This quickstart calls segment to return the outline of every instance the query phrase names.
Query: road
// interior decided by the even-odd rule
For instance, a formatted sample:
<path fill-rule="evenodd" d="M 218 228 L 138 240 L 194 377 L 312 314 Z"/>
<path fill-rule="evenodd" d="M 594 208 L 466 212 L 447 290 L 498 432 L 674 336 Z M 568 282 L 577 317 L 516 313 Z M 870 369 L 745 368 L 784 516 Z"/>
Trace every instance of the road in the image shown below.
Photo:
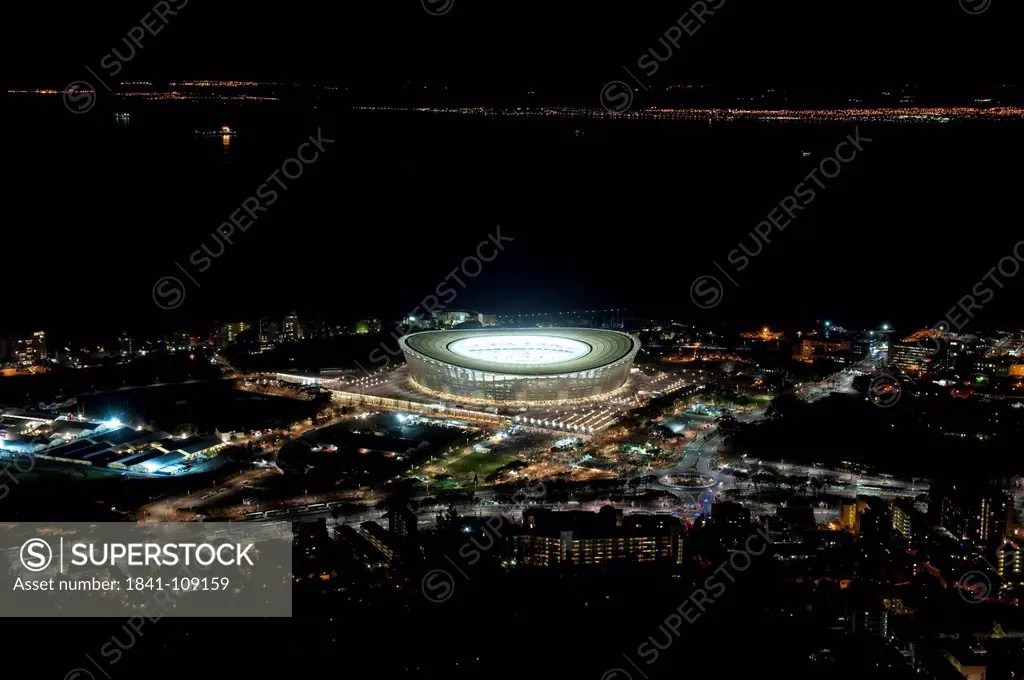
<path fill-rule="evenodd" d="M 208 501 L 222 501 L 226 496 L 239 495 L 249 486 L 253 486 L 267 477 L 282 474 L 282 470 L 274 465 L 244 470 L 226 479 L 222 484 L 211 487 L 197 488 L 194 494 L 191 490 L 183 494 L 157 499 L 135 511 L 136 519 L 140 521 L 180 521 L 184 518 L 176 517 L 179 508 L 188 507 L 191 512 L 201 511 Z M 275 431 L 258 437 L 237 439 L 231 443 L 238 445 L 282 436 L 288 439 L 297 439 L 314 430 L 330 427 L 344 421 L 358 418 L 354 415 L 345 415 L 315 425 L 311 424 L 298 425 L 284 431 Z"/>
<path fill-rule="evenodd" d="M 888 477 L 861 475 L 842 470 L 769 461 L 737 461 L 744 466 L 756 465 L 762 468 L 769 468 L 789 476 L 797 475 L 823 477 L 835 477 L 845 488 L 829 490 L 834 494 L 846 496 L 871 495 L 893 498 L 912 498 L 928 491 L 927 480 L 914 479 L 909 482 Z M 661 476 L 698 475 L 712 480 L 712 496 L 727 490 L 751 486 L 749 482 L 738 481 L 729 473 L 712 469 L 721 440 L 713 426 L 695 440 L 686 443 L 683 457 L 676 466 L 664 472 Z M 819 382 L 807 383 L 794 390 L 799 398 L 810 403 L 834 392 L 853 392 L 852 383 L 857 376 L 875 370 L 874 360 L 864 360 L 851 368 L 840 371 Z M 665 483 L 660 480 L 651 487 L 677 493 L 693 494 L 701 492 L 701 487 L 682 487 Z M 737 419 L 743 422 L 755 422 L 764 419 L 764 411 L 737 413 Z"/>
<path fill-rule="evenodd" d="M 713 426 L 702 432 L 699 437 L 685 443 L 681 460 L 672 468 L 659 472 L 659 479 L 648 484 L 648 488 L 670 492 L 703 506 L 717 495 L 731 489 L 749 487 L 749 482 L 736 480 L 730 473 L 715 469 L 714 464 L 721 439 Z M 928 485 L 913 479 L 910 483 L 885 477 L 857 475 L 846 471 L 765 461 L 745 461 L 739 465 L 755 465 L 776 470 L 786 475 L 825 476 L 837 478 L 844 488 L 831 490 L 835 494 L 851 496 L 865 494 L 889 497 L 913 497 L 927 491 Z M 194 494 L 159 500 L 139 510 L 139 517 L 159 520 L 174 519 L 175 509 L 187 506 L 200 511 L 206 500 L 222 500 L 220 493 L 235 494 L 269 474 L 278 474 L 276 470 L 257 469 L 244 472 L 229 479 L 217 489 L 203 489 Z M 801 399 L 812 402 L 834 391 L 849 391 L 856 375 L 872 370 L 873 362 L 865 361 L 854 367 L 840 371 L 819 382 L 804 384 L 795 391 Z M 493 506 L 493 491 L 481 490 L 476 493 L 484 505 L 466 506 L 468 512 L 484 515 L 519 512 L 516 507 Z M 351 524 L 382 518 L 383 512 L 372 507 L 382 498 L 375 495 L 359 501 L 367 505 L 367 512 L 341 521 Z M 665 476 L 699 475 L 711 481 L 708 486 L 682 487 L 662 481 Z M 312 519 L 331 516 L 328 508 L 309 513 L 300 505 L 276 516 L 283 519 Z M 755 422 L 764 418 L 764 411 L 739 412 L 736 417 L 743 422 Z M 312 429 L 311 425 L 291 433 L 297 437 Z M 421 514 L 433 521 L 434 509 Z M 651 472 L 641 471 L 631 477 L 649 476 Z M 607 503 L 595 503 L 595 508 Z"/>

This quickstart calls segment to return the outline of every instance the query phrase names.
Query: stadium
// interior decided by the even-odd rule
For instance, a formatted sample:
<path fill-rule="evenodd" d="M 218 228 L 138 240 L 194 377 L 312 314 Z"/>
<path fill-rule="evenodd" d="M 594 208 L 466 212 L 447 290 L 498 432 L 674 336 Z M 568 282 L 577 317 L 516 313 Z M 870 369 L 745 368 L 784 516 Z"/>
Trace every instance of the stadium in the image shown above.
<path fill-rule="evenodd" d="M 400 341 L 414 387 L 433 395 L 458 401 L 499 405 L 520 405 L 575 402 L 603 396 L 616 391 L 626 383 L 640 344 L 636 338 L 616 330 L 546 328 L 527 329 L 427 331 L 403 336 Z"/>

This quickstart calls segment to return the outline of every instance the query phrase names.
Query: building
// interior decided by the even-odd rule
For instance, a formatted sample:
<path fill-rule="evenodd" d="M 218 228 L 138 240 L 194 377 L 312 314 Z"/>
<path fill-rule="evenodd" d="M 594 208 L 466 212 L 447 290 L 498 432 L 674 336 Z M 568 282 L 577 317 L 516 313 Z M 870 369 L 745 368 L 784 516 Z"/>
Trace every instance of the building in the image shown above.
<path fill-rule="evenodd" d="M 382 325 L 380 320 L 371 318 L 372 319 L 363 319 L 358 321 L 355 326 L 355 334 L 376 334 L 380 332 Z"/>
<path fill-rule="evenodd" d="M 35 331 L 32 336 L 36 361 L 36 363 L 41 364 L 46 362 L 48 358 L 47 346 L 46 341 L 46 336 L 44 331 Z"/>
<path fill-rule="evenodd" d="M 750 510 L 739 503 L 728 501 L 723 501 L 712 504 L 712 525 L 721 530 L 733 532 L 737 531 L 750 532 L 751 514 Z"/>
<path fill-rule="evenodd" d="M 325 562 L 331 549 L 330 539 L 325 518 L 321 517 L 313 521 L 299 522 L 292 523 L 292 531 L 294 538 L 293 547 L 295 555 L 302 555 L 302 563 L 309 565 L 313 568 L 303 575 L 307 578 L 321 577 L 327 573 L 316 566 L 327 568 Z"/>
<path fill-rule="evenodd" d="M 678 519 L 665 515 L 636 515 L 624 516 L 621 510 L 606 506 L 596 513 L 577 511 L 557 511 L 535 508 L 523 511 L 523 530 L 512 539 L 516 562 L 525 566 L 553 566 L 557 565 L 592 566 L 617 562 L 640 563 L 680 563 L 682 558 L 682 524 Z"/>
<path fill-rule="evenodd" d="M 137 342 L 124 331 L 118 339 L 119 356 L 126 358 L 130 358 L 136 355 Z"/>
<path fill-rule="evenodd" d="M 236 342 L 237 337 L 243 332 L 248 330 L 252 327 L 248 322 L 242 321 L 237 321 L 225 324 L 223 332 L 223 336 L 229 344 Z"/>
<path fill-rule="evenodd" d="M 990 489 L 981 494 L 980 498 L 975 500 L 975 504 L 978 509 L 975 534 L 973 538 L 979 545 L 991 544 L 1002 540 L 1006 532 L 1013 507 L 1012 501 L 1008 494 L 1000 489 Z"/>
<path fill-rule="evenodd" d="M 858 360 L 866 358 L 871 352 L 874 342 L 872 337 L 864 335 L 859 335 L 851 341 L 851 351 L 854 358 Z"/>
<path fill-rule="evenodd" d="M 168 349 L 174 351 L 187 351 L 197 346 L 201 345 L 201 338 L 197 338 L 193 339 L 187 331 L 179 330 L 165 337 L 165 344 Z"/>
<path fill-rule="evenodd" d="M 889 535 L 892 522 L 888 505 L 883 499 L 873 496 L 858 496 L 857 501 L 858 512 L 857 525 L 857 535 L 866 542 L 884 543 Z"/>
<path fill-rule="evenodd" d="M 281 333 L 281 324 L 266 317 L 262 317 L 259 322 L 258 337 L 260 344 L 272 344 L 279 341 Z"/>
<path fill-rule="evenodd" d="M 328 336 L 330 328 L 324 321 L 322 316 L 318 315 L 308 317 L 300 323 L 301 339 L 307 340 L 312 339 L 316 339 Z"/>
<path fill-rule="evenodd" d="M 322 384 L 322 376 L 318 373 L 312 373 L 294 372 L 288 373 L 278 372 L 274 374 L 275 379 L 285 383 L 295 384 L 305 386 L 316 386 Z"/>
<path fill-rule="evenodd" d="M 895 341 L 890 344 L 888 352 L 889 365 L 907 374 L 922 377 L 934 373 L 937 367 L 936 356 L 934 349 L 914 341 Z"/>
<path fill-rule="evenodd" d="M 407 505 L 400 505 L 391 508 L 388 514 L 389 531 L 393 538 L 395 545 L 400 549 L 414 549 L 418 542 L 418 517 Z"/>
<path fill-rule="evenodd" d="M 892 510 L 892 529 L 910 543 L 920 537 L 925 527 L 924 516 L 908 501 L 901 499 L 893 503 Z"/>
<path fill-rule="evenodd" d="M 207 463 L 229 445 L 216 437 L 211 436 L 203 437 L 195 436 L 183 440 L 179 438 L 168 438 L 162 441 L 149 443 L 137 451 L 108 462 L 108 468 L 128 470 L 140 474 L 163 476 L 171 476 L 196 472 L 208 466 Z"/>
<path fill-rule="evenodd" d="M 959 495 L 955 487 L 945 488 L 936 486 L 931 488 L 930 495 L 929 510 L 932 523 L 946 530 L 960 541 L 967 537 L 967 528 L 964 516 L 964 509 L 960 503 Z"/>
<path fill-rule="evenodd" d="M 46 362 L 48 357 L 46 343 L 46 336 L 44 331 L 36 331 L 31 336 L 22 338 L 15 338 L 10 342 L 9 350 L 13 363 L 24 366 L 33 365 L 42 365 Z"/>
<path fill-rule="evenodd" d="M 932 488 L 930 506 L 933 510 L 933 521 L 945 529 L 958 540 L 969 540 L 980 546 L 999 544 L 1006 533 L 1012 508 L 1012 500 L 1005 491 L 997 487 L 975 488 L 953 486 Z"/>
<path fill-rule="evenodd" d="M 532 404 L 561 403 L 598 397 L 614 391 L 626 383 L 635 357 L 640 348 L 639 340 L 623 332 L 597 329 L 537 329 L 428 331 L 404 336 L 399 340 L 414 385 L 428 393 L 455 401 L 491 404 Z"/>
<path fill-rule="evenodd" d="M 216 437 L 173 437 L 167 432 L 143 430 L 125 426 L 115 419 L 108 421 L 90 421 L 71 416 L 55 416 L 7 409 L 0 414 L 0 456 L 30 454 L 39 462 L 73 468 L 106 468 L 122 473 L 135 473 L 156 476 L 168 476 L 210 471 L 224 462 L 217 454 L 228 445 Z"/>
<path fill-rule="evenodd" d="M 923 330 L 901 340 L 890 341 L 888 352 L 888 361 L 890 366 L 910 375 L 921 377 L 930 375 L 944 368 L 948 360 L 948 351 L 949 345 L 940 332 Z"/>
<path fill-rule="evenodd" d="M 1000 588 L 1005 589 L 1020 588 L 1024 587 L 1024 550 L 1019 542 L 1007 540 L 996 550 L 995 563 L 996 571 L 1001 581 Z"/>
<path fill-rule="evenodd" d="M 974 368 L 975 362 L 985 356 L 990 349 L 989 345 L 974 336 L 959 336 L 950 338 L 947 349 L 948 364 L 952 369 L 962 372 L 971 372 Z"/>
<path fill-rule="evenodd" d="M 438 326 L 444 328 L 449 328 L 464 327 L 471 324 L 478 326 L 494 326 L 497 322 L 497 316 L 468 311 L 446 310 L 433 315 Z"/>
<path fill-rule="evenodd" d="M 826 357 L 834 359 L 841 359 L 851 352 L 851 343 L 847 340 L 824 339 L 819 337 L 804 337 L 794 345 L 794 351 L 793 358 L 800 361 L 810 363 L 819 358 Z"/>
<path fill-rule="evenodd" d="M 376 522 L 372 521 L 367 521 L 360 524 L 358 531 L 359 534 L 382 555 L 389 561 L 393 559 L 396 553 L 394 539 L 392 535 Z"/>
<path fill-rule="evenodd" d="M 857 520 L 858 518 L 858 505 L 855 499 L 854 501 L 842 503 L 840 513 L 840 521 L 844 530 L 854 535 L 857 535 L 859 527 Z"/>
<path fill-rule="evenodd" d="M 467 322 L 471 319 L 475 319 L 476 315 L 471 312 L 465 311 L 445 310 L 436 314 L 435 317 L 439 324 L 444 327 L 450 327 Z"/>
<path fill-rule="evenodd" d="M 769 326 L 764 326 L 758 331 L 741 332 L 740 336 L 745 339 L 763 342 L 777 342 L 784 339 L 784 333 L 772 331 Z M 674 333 L 662 333 L 662 339 L 674 339 L 671 337 L 666 338 L 666 336 L 674 336 Z"/>
<path fill-rule="evenodd" d="M 986 680 L 988 666 L 985 649 L 981 648 L 971 648 L 962 644 L 959 649 L 943 652 L 944 656 L 960 676 L 967 680 Z"/>
<path fill-rule="evenodd" d="M 971 372 L 994 378 L 1019 377 L 1024 375 L 1024 359 L 1007 355 L 1008 356 L 990 357 L 978 357 L 974 359 L 970 367 Z"/>
<path fill-rule="evenodd" d="M 849 633 L 854 634 L 871 635 L 883 637 L 887 637 L 889 632 L 888 610 L 881 606 L 864 609 L 856 609 L 850 613 L 849 619 L 850 625 Z"/>
<path fill-rule="evenodd" d="M 298 315 L 295 311 L 284 317 L 281 326 L 281 337 L 284 341 L 291 342 L 298 342 L 304 338 L 303 329 Z"/>

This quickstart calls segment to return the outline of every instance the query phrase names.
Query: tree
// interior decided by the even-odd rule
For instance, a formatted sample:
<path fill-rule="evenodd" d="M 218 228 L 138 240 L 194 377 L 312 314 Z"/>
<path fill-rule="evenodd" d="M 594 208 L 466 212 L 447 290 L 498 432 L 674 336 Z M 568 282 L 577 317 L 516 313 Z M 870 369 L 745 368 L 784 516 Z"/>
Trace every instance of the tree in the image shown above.
<path fill-rule="evenodd" d="M 735 436 L 739 434 L 743 426 L 733 415 L 727 413 L 719 417 L 716 422 L 718 431 L 722 436 L 724 440 L 732 440 Z"/>
<path fill-rule="evenodd" d="M 459 520 L 459 514 L 455 505 L 449 505 L 447 509 L 441 512 L 436 515 L 436 523 L 439 531 L 449 528 L 456 524 Z"/>
<path fill-rule="evenodd" d="M 856 391 L 862 394 L 866 394 L 870 387 L 873 378 L 869 375 L 858 375 L 853 378 L 851 386 Z"/>
<path fill-rule="evenodd" d="M 786 392 L 773 398 L 766 410 L 765 416 L 771 420 L 778 420 L 797 412 L 802 409 L 803 404 L 797 396 L 791 392 Z"/>

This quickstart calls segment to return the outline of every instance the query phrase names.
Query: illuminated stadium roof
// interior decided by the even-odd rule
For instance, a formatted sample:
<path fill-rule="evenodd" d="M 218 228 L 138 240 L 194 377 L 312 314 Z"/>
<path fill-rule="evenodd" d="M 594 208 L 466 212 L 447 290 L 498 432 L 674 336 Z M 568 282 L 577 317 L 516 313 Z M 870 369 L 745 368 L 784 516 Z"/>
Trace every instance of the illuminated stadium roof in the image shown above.
<path fill-rule="evenodd" d="M 429 331 L 404 336 L 401 341 L 403 348 L 417 353 L 428 359 L 467 369 L 503 374 L 530 375 L 557 375 L 592 370 L 614 363 L 635 353 L 639 347 L 638 341 L 628 334 L 600 329 L 533 328 L 525 329 Z"/>

